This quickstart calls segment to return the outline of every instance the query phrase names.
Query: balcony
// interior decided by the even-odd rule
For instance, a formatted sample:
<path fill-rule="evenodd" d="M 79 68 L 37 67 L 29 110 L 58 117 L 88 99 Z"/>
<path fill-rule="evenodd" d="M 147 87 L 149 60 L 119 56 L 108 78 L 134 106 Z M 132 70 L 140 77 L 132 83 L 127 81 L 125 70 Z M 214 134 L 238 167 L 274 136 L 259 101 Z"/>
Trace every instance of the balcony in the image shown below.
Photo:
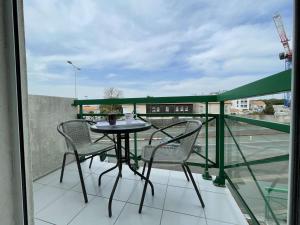
<path fill-rule="evenodd" d="M 29 100 L 32 163 L 35 220 L 37 224 L 144 224 L 190 224 L 227 225 L 234 224 L 238 225 L 247 224 L 286 224 L 287 213 L 289 142 L 289 124 L 225 114 L 225 102 L 230 100 L 275 94 L 290 90 L 291 76 L 291 71 L 285 71 L 218 95 L 204 96 L 158 97 L 117 99 L 103 99 L 79 100 L 38 96 L 31 96 Z M 130 105 L 139 119 L 153 122 L 152 130 L 131 135 L 130 140 L 132 163 L 140 167 L 140 152 L 151 132 L 157 129 L 163 124 L 176 120 L 182 120 L 190 118 L 201 120 L 204 125 L 198 138 L 194 152 L 188 163 L 191 167 L 206 205 L 204 211 L 200 206 L 196 194 L 182 172 L 180 168 L 172 166 L 155 167 L 150 178 L 153 182 L 156 190 L 154 197 L 146 195 L 145 207 L 142 214 L 138 214 L 138 204 L 140 199 L 143 182 L 125 168 L 124 175 L 120 181 L 113 203 L 113 218 L 108 218 L 107 207 L 108 198 L 111 191 L 116 173 L 112 172 L 106 175 L 103 182 L 103 186 L 98 187 L 97 178 L 101 171 L 113 166 L 115 155 L 109 153 L 104 162 L 94 160 L 92 168 L 88 168 L 89 160 L 82 163 L 85 181 L 90 202 L 84 205 L 79 182 L 78 174 L 74 162 L 70 159 L 63 183 L 59 183 L 60 167 L 65 146 L 64 140 L 57 134 L 56 127 L 59 122 L 76 118 L 85 118 L 97 120 L 106 114 L 94 113 L 84 113 L 83 109 L 84 105 L 108 105 L 119 104 Z M 137 110 L 138 106 L 144 104 L 160 104 L 158 103 L 170 104 L 181 103 L 189 104 L 202 103 L 206 105 L 204 113 L 142 113 Z M 218 104 L 218 113 L 209 112 L 208 105 L 212 102 Z M 181 131 L 179 127 L 163 135 L 167 136 Z M 202 174 L 207 175 L 214 175 L 212 180 L 204 180 Z M 161 120 L 160 126 L 154 122 L 154 118 Z M 157 141 L 161 141 L 165 137 L 161 135 Z"/>
<path fill-rule="evenodd" d="M 232 225 L 230 224 L 242 225 L 247 223 L 244 217 L 228 189 L 214 186 L 211 181 L 203 180 L 201 174 L 193 174 L 199 186 L 202 195 L 206 204 L 205 210 L 202 209 L 196 194 L 190 182 L 187 181 L 183 172 L 173 171 L 162 169 L 153 169 L 150 179 L 154 182 L 155 194 L 153 198 L 150 192 L 146 194 L 145 206 L 141 215 L 138 212 L 138 206 L 142 192 L 144 182 L 125 167 L 123 175 L 116 191 L 113 203 L 113 216 L 109 219 L 107 209 L 108 201 L 114 182 L 117 173 L 113 172 L 104 176 L 102 188 L 98 188 L 98 175 L 103 171 L 113 166 L 115 164 L 95 160 L 91 169 L 88 168 L 88 162 L 82 164 L 89 201 L 88 205 L 84 203 L 76 165 L 72 163 L 66 169 L 65 179 L 63 183 L 59 183 L 60 170 L 54 172 L 34 182 L 34 198 L 36 225 L 59 224 L 81 225 L 86 224 L 92 225 L 102 224 L 100 225 L 113 224 L 121 225 L 130 224 L 147 224 L 151 225 L 184 224 Z"/>

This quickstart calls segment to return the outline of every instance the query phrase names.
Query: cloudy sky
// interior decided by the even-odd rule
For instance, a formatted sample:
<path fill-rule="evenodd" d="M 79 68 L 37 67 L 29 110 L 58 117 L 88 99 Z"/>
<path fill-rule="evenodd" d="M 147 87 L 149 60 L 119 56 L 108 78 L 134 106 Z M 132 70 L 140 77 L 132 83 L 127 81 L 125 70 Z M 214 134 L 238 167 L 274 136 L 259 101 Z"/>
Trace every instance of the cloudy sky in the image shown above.
<path fill-rule="evenodd" d="M 104 89 L 108 87 L 115 87 L 122 90 L 125 97 L 193 95 L 207 94 L 214 91 L 227 90 L 283 70 L 285 65 L 278 58 L 278 53 L 283 50 L 278 37 L 272 18 L 275 12 L 280 12 L 283 17 L 288 37 L 292 37 L 292 0 L 229 0 L 225 1 L 213 0 L 208 1 L 198 0 L 126 0 L 117 0 L 111 1 L 95 0 L 25 0 L 25 25 L 27 52 L 29 92 L 33 94 L 74 97 L 74 72 L 71 66 L 65 62 L 70 60 L 82 69 L 78 75 L 78 98 L 102 98 Z"/>

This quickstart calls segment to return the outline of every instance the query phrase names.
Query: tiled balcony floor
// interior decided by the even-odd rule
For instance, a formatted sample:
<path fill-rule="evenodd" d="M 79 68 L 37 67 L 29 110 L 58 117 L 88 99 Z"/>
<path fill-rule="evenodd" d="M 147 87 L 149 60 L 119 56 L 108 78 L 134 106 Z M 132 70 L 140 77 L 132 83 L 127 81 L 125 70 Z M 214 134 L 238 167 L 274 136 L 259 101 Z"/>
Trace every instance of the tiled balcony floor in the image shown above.
<path fill-rule="evenodd" d="M 150 177 L 155 189 L 155 194 L 153 198 L 149 191 L 146 196 L 142 214 L 138 214 L 138 206 L 141 196 L 143 182 L 136 176 L 125 166 L 123 170 L 123 177 L 119 182 L 118 187 L 115 193 L 112 209 L 113 213 L 112 219 L 108 217 L 108 198 L 111 192 L 117 170 L 114 171 L 103 177 L 101 188 L 97 184 L 99 174 L 106 169 L 114 165 L 110 163 L 98 162 L 95 159 L 91 170 L 86 163 L 82 164 L 89 201 L 88 205 L 84 203 L 79 182 L 79 177 L 74 163 L 67 166 L 64 177 L 63 183 L 59 184 L 59 176 L 60 170 L 52 173 L 34 182 L 35 225 L 47 225 L 51 224 L 60 225 L 114 225 L 137 225 L 141 224 L 150 225 L 218 225 L 229 225 L 234 224 L 239 225 L 248 224 L 227 188 L 219 188 L 212 185 L 211 181 L 203 180 L 200 174 L 194 174 L 195 179 L 198 184 L 206 206 L 204 210 L 201 208 L 200 203 L 192 186 L 191 182 L 187 182 L 183 172 L 172 171 L 159 169 L 153 169 Z"/>

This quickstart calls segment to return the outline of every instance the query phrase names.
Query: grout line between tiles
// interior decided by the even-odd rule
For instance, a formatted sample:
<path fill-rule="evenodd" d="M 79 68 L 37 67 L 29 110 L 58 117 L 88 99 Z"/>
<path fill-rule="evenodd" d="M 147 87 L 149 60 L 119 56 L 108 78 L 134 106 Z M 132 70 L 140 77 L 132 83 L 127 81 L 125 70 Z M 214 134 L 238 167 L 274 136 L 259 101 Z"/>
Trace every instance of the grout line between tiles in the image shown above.
<path fill-rule="evenodd" d="M 95 201 L 93 200 L 97 198 L 95 197 L 90 200 L 89 201 L 89 202 L 85 204 L 85 206 L 80 209 L 78 213 L 76 213 L 76 215 L 72 217 L 70 221 L 67 223 L 68 225 L 82 212 L 87 206 L 87 204 L 93 201 Z"/>
<path fill-rule="evenodd" d="M 57 225 L 55 224 L 50 222 L 39 218 L 35 218 L 33 219 L 38 220 L 52 225 Z"/>
<path fill-rule="evenodd" d="M 168 188 L 170 177 L 171 175 L 169 171 L 168 181 L 167 182 L 165 195 L 163 204 L 161 217 L 160 220 L 160 225 L 161 225 L 163 215 L 164 211 L 165 203 L 167 195 Z"/>
<path fill-rule="evenodd" d="M 58 200 L 59 199 L 67 193 L 67 190 L 65 190 L 57 188 L 58 189 L 64 191 L 63 193 L 55 198 L 43 207 L 40 209 L 36 211 L 34 211 L 35 215 L 36 215 L 42 211 L 51 204 Z M 55 188 L 51 186 L 49 186 L 52 188 Z"/>
<path fill-rule="evenodd" d="M 127 200 L 126 201 L 124 205 L 116 219 L 114 223 L 115 224 L 116 224 L 120 216 L 125 208 L 125 207 L 127 204 L 127 203 L 131 204 L 128 202 L 130 197 L 132 193 L 130 193 Z M 137 184 L 133 190 L 134 192 L 135 188 L 137 188 Z M 119 180 L 118 183 L 119 185 Z M 126 179 L 125 177 L 124 179 Z"/>

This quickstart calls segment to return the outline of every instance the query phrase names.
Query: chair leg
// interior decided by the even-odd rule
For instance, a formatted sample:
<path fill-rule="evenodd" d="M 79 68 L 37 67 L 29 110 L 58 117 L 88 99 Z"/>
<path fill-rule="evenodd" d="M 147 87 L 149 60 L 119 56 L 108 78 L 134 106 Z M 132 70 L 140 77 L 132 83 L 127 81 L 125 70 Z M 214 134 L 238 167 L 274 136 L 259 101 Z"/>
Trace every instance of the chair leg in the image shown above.
<path fill-rule="evenodd" d="M 62 166 L 61 171 L 60 180 L 60 184 L 62 182 L 63 178 L 65 165 L 67 153 L 64 153 Z"/>
<path fill-rule="evenodd" d="M 95 157 L 92 157 L 90 161 L 89 168 L 90 170 L 92 165 L 93 159 Z"/>
<path fill-rule="evenodd" d="M 185 168 L 183 164 L 182 167 L 182 168 L 186 177 L 188 182 L 189 182 L 189 178 Z"/>
<path fill-rule="evenodd" d="M 80 162 L 80 160 L 77 152 L 75 152 L 75 157 L 76 161 L 79 174 L 81 185 L 84 197 L 85 203 L 88 203 L 88 200 L 85 186 L 82 172 Z"/>
<path fill-rule="evenodd" d="M 148 163 L 144 162 L 142 173 L 142 175 L 144 175 L 146 166 L 146 164 Z M 141 180 L 143 179 L 142 177 Z"/>
<path fill-rule="evenodd" d="M 149 182 L 149 179 L 152 165 L 152 161 L 151 160 L 148 164 L 148 169 L 146 178 L 143 191 L 141 200 L 139 208 L 139 213 L 143 212 L 142 211 L 143 204 L 146 192 L 147 186 Z"/>
<path fill-rule="evenodd" d="M 205 206 L 205 205 L 202 198 L 197 186 L 197 184 L 196 184 L 192 174 L 188 166 L 186 164 L 185 166 L 190 177 L 193 184 L 194 188 L 201 203 L 203 209 Z"/>

